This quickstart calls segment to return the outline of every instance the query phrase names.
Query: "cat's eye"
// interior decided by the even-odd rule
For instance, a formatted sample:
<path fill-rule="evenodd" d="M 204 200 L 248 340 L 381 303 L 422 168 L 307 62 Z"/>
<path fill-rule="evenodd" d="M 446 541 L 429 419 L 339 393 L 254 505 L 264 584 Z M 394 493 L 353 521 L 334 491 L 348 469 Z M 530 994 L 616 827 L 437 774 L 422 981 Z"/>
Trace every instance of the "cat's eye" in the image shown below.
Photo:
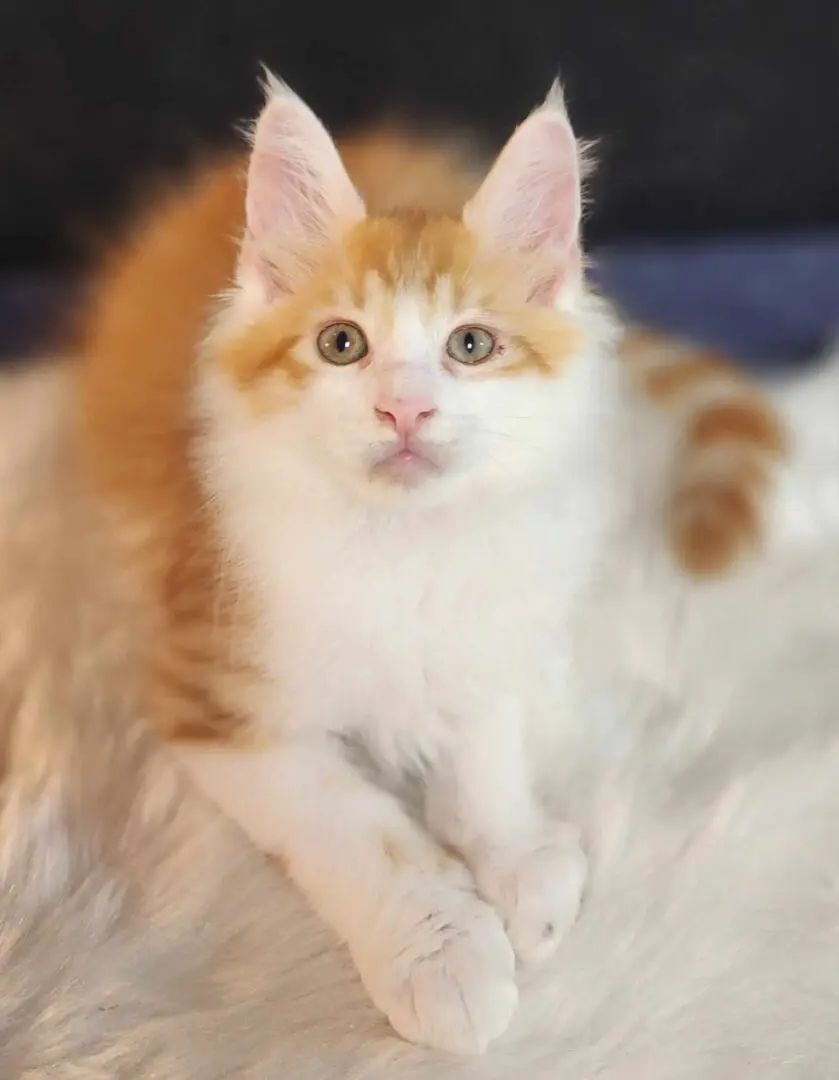
<path fill-rule="evenodd" d="M 317 348 L 323 359 L 332 364 L 342 366 L 353 364 L 364 358 L 368 351 L 368 343 L 361 329 L 353 323 L 342 322 L 332 324 L 321 331 L 317 338 Z"/>
<path fill-rule="evenodd" d="M 449 337 L 446 348 L 448 355 L 457 362 L 466 365 L 475 365 L 487 361 L 495 352 L 496 344 L 494 337 L 486 330 L 477 326 L 467 326 L 456 329 Z"/>

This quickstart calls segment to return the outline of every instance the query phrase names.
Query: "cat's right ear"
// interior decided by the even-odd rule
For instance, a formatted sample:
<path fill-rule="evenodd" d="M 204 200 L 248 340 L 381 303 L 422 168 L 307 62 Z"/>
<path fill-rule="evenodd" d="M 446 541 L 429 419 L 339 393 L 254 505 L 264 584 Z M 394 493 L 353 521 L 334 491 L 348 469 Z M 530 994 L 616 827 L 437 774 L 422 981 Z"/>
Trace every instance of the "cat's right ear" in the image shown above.
<path fill-rule="evenodd" d="M 288 86 L 266 73 L 266 103 L 254 127 L 247 179 L 245 226 L 240 258 L 239 277 L 258 281 L 268 299 L 292 293 L 316 268 L 324 250 L 347 228 L 365 217 L 365 208 L 344 167 L 334 141 L 311 109 Z"/>

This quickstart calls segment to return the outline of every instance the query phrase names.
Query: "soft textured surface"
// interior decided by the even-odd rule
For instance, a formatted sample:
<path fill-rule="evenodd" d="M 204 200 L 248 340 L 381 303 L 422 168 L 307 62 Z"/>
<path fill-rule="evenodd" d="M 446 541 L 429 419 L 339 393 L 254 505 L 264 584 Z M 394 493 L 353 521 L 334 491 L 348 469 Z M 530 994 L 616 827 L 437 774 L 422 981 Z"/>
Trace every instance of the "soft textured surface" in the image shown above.
<path fill-rule="evenodd" d="M 107 554 L 88 543 L 60 429 L 64 376 L 32 371 L 5 379 L 0 395 L 4 439 L 0 451 L 0 664 L 7 770 L 0 830 L 0 1075 L 4 1077 L 113 1078 L 293 1077 L 302 1080 L 513 1080 L 701 1080 L 788 1077 L 829 1080 L 839 1072 L 839 847 L 839 681 L 836 559 L 814 561 L 761 597 L 767 631 L 784 616 L 793 639 L 756 678 L 749 674 L 705 712 L 668 731 L 663 753 L 632 760 L 603 791 L 610 824 L 582 919 L 548 969 L 528 979 L 515 1028 L 482 1059 L 449 1060 L 398 1042 L 366 1000 L 347 959 L 280 876 L 191 795 L 141 733 L 119 632 L 118 597 L 107 588 Z M 688 752 L 700 731 L 705 753 Z M 796 406 L 806 413 L 813 401 L 804 393 Z"/>

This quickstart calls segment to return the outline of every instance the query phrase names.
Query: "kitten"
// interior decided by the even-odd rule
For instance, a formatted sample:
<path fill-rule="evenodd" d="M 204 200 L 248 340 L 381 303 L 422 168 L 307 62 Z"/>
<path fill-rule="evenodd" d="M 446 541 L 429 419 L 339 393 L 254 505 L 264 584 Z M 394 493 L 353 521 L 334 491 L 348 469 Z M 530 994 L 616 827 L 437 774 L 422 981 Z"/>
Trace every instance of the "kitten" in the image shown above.
<path fill-rule="evenodd" d="M 296 884 L 347 944 L 371 997 L 403 1037 L 455 1052 L 478 1052 L 508 1027 L 517 999 L 513 965 L 546 957 L 577 917 L 587 863 L 573 826 L 548 818 L 535 795 L 539 775 L 581 736 L 570 690 L 575 619 L 614 530 L 628 448 L 620 440 L 624 415 L 641 416 L 643 437 L 672 476 L 671 543 L 682 564 L 698 574 L 723 570 L 760 535 L 761 493 L 784 446 L 780 425 L 745 380 L 718 361 L 634 333 L 622 339 L 623 364 L 615 362 L 618 329 L 606 308 L 585 287 L 580 249 L 579 153 L 558 89 L 518 128 L 480 185 L 453 173 L 419 208 L 369 214 L 326 130 L 298 97 L 272 81 L 242 184 L 238 162 L 215 167 L 146 223 L 108 269 L 91 312 L 79 378 L 82 447 L 90 479 L 138 582 L 147 622 L 151 714 L 198 783 L 262 849 L 282 858 Z M 426 829 L 390 794 L 353 767 L 346 744 L 360 740 L 388 775 L 421 774 Z M 356 146 L 356 172 L 372 207 L 395 200 L 364 183 Z"/>

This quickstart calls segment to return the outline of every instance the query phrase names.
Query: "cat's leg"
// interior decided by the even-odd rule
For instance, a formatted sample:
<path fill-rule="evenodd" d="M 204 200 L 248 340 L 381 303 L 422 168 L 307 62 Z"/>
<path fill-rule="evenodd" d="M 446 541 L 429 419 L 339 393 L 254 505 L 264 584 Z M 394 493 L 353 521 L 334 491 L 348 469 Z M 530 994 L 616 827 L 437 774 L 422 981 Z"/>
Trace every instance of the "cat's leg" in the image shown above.
<path fill-rule="evenodd" d="M 430 830 L 462 855 L 472 870 L 481 895 L 495 907 L 501 917 L 520 962 L 537 962 L 550 954 L 577 917 L 587 873 L 587 862 L 580 846 L 578 831 L 568 824 L 550 820 L 537 803 L 521 739 L 515 725 L 499 725 L 490 731 L 474 728 L 461 735 L 453 755 L 430 774 L 426 791 L 426 817 Z"/>
<path fill-rule="evenodd" d="M 238 824 L 262 850 L 282 857 L 292 878 L 314 907 L 348 945 L 369 994 L 400 1034 L 411 1040 L 457 1053 L 479 1052 L 506 1029 L 515 1009 L 514 955 L 497 913 L 477 896 L 470 873 L 460 862 L 447 856 L 427 834 L 414 824 L 397 800 L 368 781 L 346 760 L 337 741 L 321 736 L 310 740 L 294 739 L 265 748 L 249 750 L 215 745 L 180 749 L 180 755 L 198 786 Z"/>

